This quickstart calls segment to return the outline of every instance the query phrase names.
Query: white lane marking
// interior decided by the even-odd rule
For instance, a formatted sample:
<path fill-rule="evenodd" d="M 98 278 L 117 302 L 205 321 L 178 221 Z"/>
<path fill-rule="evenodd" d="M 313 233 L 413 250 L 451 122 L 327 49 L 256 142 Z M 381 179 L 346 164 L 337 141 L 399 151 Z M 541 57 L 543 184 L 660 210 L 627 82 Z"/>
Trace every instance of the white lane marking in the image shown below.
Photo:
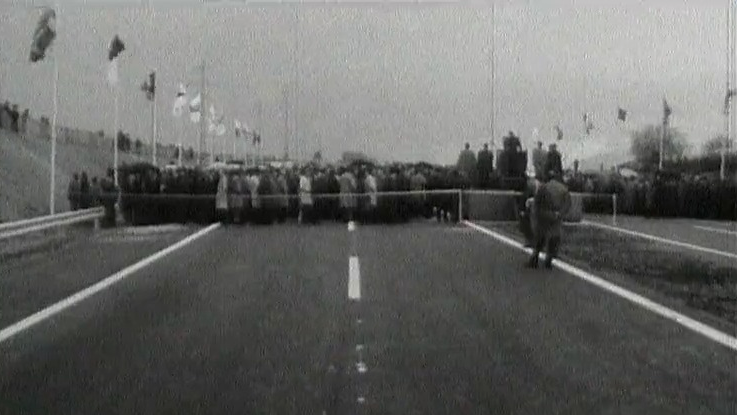
<path fill-rule="evenodd" d="M 620 287 L 610 282 L 557 259 L 553 262 L 554 266 L 572 275 L 612 293 L 682 326 L 731 349 L 737 352 L 737 338 L 729 335 L 655 302 L 645 297 Z M 498 233 L 468 221 L 464 221 L 463 223 L 503 243 L 529 253 L 533 252 L 516 241 Z"/>
<path fill-rule="evenodd" d="M 731 235 L 737 235 L 737 232 L 724 229 L 722 229 L 711 227 L 695 225 L 693 225 L 695 229 L 696 228 L 699 229 L 713 232 L 726 234 Z"/>
<path fill-rule="evenodd" d="M 362 361 L 360 361 L 356 363 L 356 368 L 359 374 L 363 374 L 367 372 L 368 370 L 367 365 Z"/>
<path fill-rule="evenodd" d="M 69 308 L 115 284 L 156 261 L 196 240 L 219 227 L 220 223 L 215 223 L 148 257 L 76 293 L 71 296 L 52 305 L 3 329 L 0 333 L 0 344 L 27 329 Z"/>
<path fill-rule="evenodd" d="M 702 252 L 719 255 L 733 259 L 737 259 L 737 254 L 722 251 L 697 245 L 676 241 L 652 235 L 611 226 L 595 222 L 585 221 L 585 219 L 582 223 L 600 228 L 614 231 L 655 241 Z"/>
<path fill-rule="evenodd" d="M 348 224 L 348 231 L 351 232 L 355 231 L 356 227 L 355 222 L 353 221 L 349 221 Z"/>
<path fill-rule="evenodd" d="M 349 272 L 348 295 L 349 299 L 354 300 L 360 300 L 361 296 L 360 283 L 360 269 L 359 260 L 357 256 L 351 256 L 349 259 Z"/>

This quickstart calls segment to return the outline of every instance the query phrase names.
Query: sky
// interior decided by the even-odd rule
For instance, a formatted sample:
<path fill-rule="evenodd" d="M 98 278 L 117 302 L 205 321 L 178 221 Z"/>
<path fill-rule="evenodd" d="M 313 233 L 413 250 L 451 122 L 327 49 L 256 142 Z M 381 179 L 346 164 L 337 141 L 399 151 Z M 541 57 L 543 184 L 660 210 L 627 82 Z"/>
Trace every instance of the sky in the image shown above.
<path fill-rule="evenodd" d="M 290 154 L 307 158 L 319 149 L 332 160 L 345 151 L 362 151 L 381 160 L 402 160 L 453 163 L 466 141 L 476 150 L 494 135 L 497 146 L 510 129 L 528 146 L 538 139 L 546 143 L 554 142 L 554 125 L 560 125 L 565 137 L 559 144 L 566 161 L 629 153 L 629 131 L 660 122 L 664 96 L 673 109 L 671 125 L 686 134 L 692 152 L 699 151 L 704 141 L 725 131 L 723 111 L 727 58 L 727 0 L 673 1 L 497 0 L 492 14 L 491 1 L 453 1 L 413 4 L 409 2 L 258 2 L 199 0 L 63 0 L 57 12 L 58 36 L 47 59 L 34 65 L 28 61 L 29 45 L 42 6 L 52 1 L 0 0 L 0 99 L 14 102 L 36 114 L 52 114 L 53 57 L 59 59 L 59 124 L 112 133 L 114 129 L 114 93 L 106 81 L 108 44 L 116 33 L 127 46 L 120 58 L 120 128 L 147 141 L 151 130 L 151 107 L 139 87 L 151 69 L 157 68 L 159 136 L 162 142 L 175 143 L 181 130 L 185 146 L 197 146 L 199 126 L 172 116 L 173 100 L 180 82 L 186 83 L 191 94 L 200 91 L 200 62 L 205 60 L 208 98 L 226 116 L 228 133 L 217 142 L 231 149 L 234 118 L 262 131 L 264 153 L 283 154 L 285 143 L 284 92 L 288 92 Z M 583 112 L 590 112 L 596 129 L 588 138 L 583 135 Z M 617 107 L 630 111 L 625 125 L 616 121 Z"/>

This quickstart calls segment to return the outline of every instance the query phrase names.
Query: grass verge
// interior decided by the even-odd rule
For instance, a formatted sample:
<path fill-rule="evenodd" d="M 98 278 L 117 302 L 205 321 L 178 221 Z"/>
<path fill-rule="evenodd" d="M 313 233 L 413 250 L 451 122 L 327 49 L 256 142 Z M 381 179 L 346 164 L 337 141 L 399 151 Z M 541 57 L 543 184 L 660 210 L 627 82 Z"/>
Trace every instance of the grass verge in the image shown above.
<path fill-rule="evenodd" d="M 649 288 L 684 303 L 688 306 L 733 323 L 737 323 L 737 265 L 708 261 L 695 254 L 683 251 L 675 251 L 668 247 L 646 240 L 611 231 L 585 226 L 565 227 L 563 242 L 560 253 L 562 259 L 586 264 L 591 270 L 622 275 L 642 286 Z M 489 226 L 521 241 L 522 236 L 516 223 L 494 223 Z"/>

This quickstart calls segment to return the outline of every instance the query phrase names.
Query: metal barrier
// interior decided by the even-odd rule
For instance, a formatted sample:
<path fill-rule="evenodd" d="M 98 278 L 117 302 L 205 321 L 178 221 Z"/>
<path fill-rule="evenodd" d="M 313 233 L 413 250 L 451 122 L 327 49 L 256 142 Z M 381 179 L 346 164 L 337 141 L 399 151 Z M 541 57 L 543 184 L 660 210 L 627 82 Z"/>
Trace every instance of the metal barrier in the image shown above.
<path fill-rule="evenodd" d="M 104 208 L 100 207 L 63 213 L 7 223 L 0 224 L 0 240 L 7 239 L 51 228 L 70 225 L 83 222 L 94 221 L 96 230 L 100 225 L 100 220 L 105 214 Z"/>

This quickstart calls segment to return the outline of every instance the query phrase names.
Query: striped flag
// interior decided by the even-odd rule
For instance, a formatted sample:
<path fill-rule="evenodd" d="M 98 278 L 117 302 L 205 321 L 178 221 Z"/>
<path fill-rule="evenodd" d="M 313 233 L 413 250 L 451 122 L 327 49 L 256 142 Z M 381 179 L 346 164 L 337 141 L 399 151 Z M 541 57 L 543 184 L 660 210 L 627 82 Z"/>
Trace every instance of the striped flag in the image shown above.
<path fill-rule="evenodd" d="M 156 74 L 153 70 L 149 75 L 148 80 L 144 82 L 141 86 L 141 91 L 145 92 L 146 96 L 149 101 L 154 101 L 156 86 L 155 87 L 156 78 Z"/>
<path fill-rule="evenodd" d="M 184 85 L 180 83 L 179 89 L 176 96 L 174 103 L 173 110 L 173 115 L 178 118 L 182 116 L 185 108 L 187 106 L 186 89 Z"/>
<path fill-rule="evenodd" d="M 116 34 L 111 42 L 108 53 L 108 59 L 110 64 L 108 72 L 108 80 L 111 85 L 116 85 L 118 82 L 118 60 L 119 56 L 125 49 L 125 45 Z"/>

